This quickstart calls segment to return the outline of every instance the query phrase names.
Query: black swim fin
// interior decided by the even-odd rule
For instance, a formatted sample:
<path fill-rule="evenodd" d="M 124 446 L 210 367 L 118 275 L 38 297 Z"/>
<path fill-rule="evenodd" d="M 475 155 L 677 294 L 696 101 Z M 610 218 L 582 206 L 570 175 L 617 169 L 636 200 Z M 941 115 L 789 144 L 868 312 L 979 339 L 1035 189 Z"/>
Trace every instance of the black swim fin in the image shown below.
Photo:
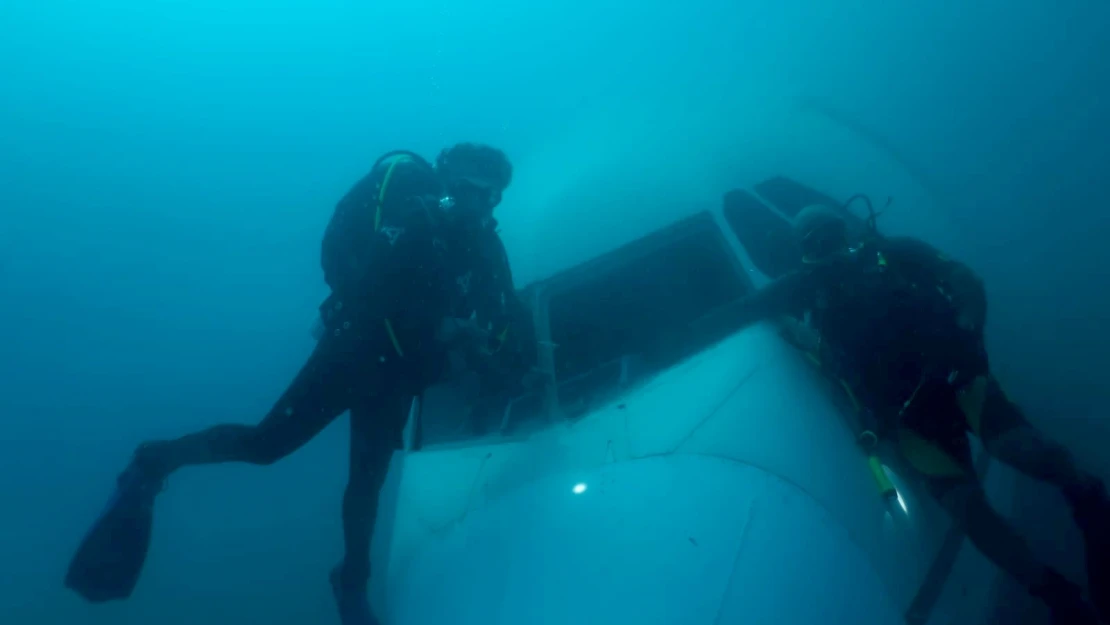
<path fill-rule="evenodd" d="M 1031 594 L 1042 599 L 1050 610 L 1052 625 L 1099 625 L 1100 620 L 1094 608 L 1084 599 L 1081 589 L 1054 570 L 1047 570 L 1042 581 L 1030 588 Z"/>
<path fill-rule="evenodd" d="M 130 596 L 137 582 L 146 558 L 152 530 L 154 499 L 161 489 L 162 481 L 153 479 L 134 463 L 119 477 L 116 491 L 83 540 L 71 561 L 64 584 L 88 601 L 94 603 L 125 599 Z"/>
<path fill-rule="evenodd" d="M 379 621 L 374 616 L 370 608 L 364 581 L 360 586 L 350 586 L 344 582 L 342 572 L 342 565 L 334 568 L 330 575 L 330 580 L 339 612 L 340 620 L 342 625 L 379 625 Z"/>
<path fill-rule="evenodd" d="M 1080 495 L 1070 497 L 1076 521 L 1084 536 L 1089 593 L 1103 621 L 1110 622 L 1110 499 L 1104 486 L 1100 481 Z"/>

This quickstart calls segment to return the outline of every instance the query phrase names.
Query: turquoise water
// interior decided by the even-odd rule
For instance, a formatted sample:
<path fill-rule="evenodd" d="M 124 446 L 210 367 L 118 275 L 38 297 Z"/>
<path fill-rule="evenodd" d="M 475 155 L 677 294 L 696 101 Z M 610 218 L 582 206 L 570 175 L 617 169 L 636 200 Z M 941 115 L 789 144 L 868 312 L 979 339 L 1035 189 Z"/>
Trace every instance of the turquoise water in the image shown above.
<path fill-rule="evenodd" d="M 309 324 L 325 292 L 318 263 L 320 237 L 334 203 L 383 151 L 405 147 L 432 157 L 441 147 L 466 139 L 496 144 L 512 157 L 518 174 L 498 212 L 519 287 L 664 225 L 756 174 L 785 170 L 846 196 L 865 175 L 897 176 L 890 228 L 923 233 L 975 266 L 989 281 L 993 361 L 1039 424 L 1070 442 L 1088 462 L 1110 472 L 1104 456 L 1110 333 L 1106 333 L 1107 210 L 1110 133 L 1105 76 L 1110 75 L 1110 8 L 1096 2 L 1001 2 L 757 1 L 534 3 L 481 0 L 380 3 L 365 0 L 184 2 L 4 0 L 0 5 L 0 415 L 5 428 L 0 439 L 0 623 L 330 623 L 335 619 L 325 573 L 340 555 L 339 503 L 346 463 L 346 428 L 333 426 L 299 453 L 272 467 L 214 467 L 181 472 L 159 504 L 154 551 L 137 595 L 128 603 L 93 609 L 60 588 L 66 560 L 136 442 L 224 421 L 254 421 L 268 409 L 311 347 Z M 815 109 L 838 122 L 800 122 Z"/>

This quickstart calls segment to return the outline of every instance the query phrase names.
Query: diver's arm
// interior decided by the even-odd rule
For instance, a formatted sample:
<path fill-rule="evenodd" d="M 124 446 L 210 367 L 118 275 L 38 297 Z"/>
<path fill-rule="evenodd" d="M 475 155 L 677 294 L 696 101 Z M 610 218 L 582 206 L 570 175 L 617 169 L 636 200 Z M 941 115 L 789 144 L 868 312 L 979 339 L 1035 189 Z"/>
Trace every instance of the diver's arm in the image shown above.
<path fill-rule="evenodd" d="M 655 339 L 641 354 L 647 362 L 660 364 L 688 352 L 691 345 L 704 346 L 719 341 L 749 325 L 786 314 L 799 313 L 807 309 L 815 294 L 813 276 L 807 272 L 793 272 L 785 275 L 753 293 L 717 308 L 687 325 L 665 333 Z"/>
<path fill-rule="evenodd" d="M 707 345 L 722 340 L 731 334 L 757 322 L 792 313 L 798 313 L 806 309 L 814 294 L 811 274 L 801 272 L 791 272 L 770 283 L 765 287 L 713 310 L 687 325 L 665 333 L 656 340 L 652 346 L 645 350 L 645 355 L 648 360 L 667 358 L 683 353 L 692 345 Z"/>
<path fill-rule="evenodd" d="M 483 370 L 484 387 L 514 386 L 533 370 L 538 358 L 538 348 L 532 314 L 520 299 L 515 290 L 509 260 L 500 237 L 494 234 L 491 238 L 487 252 L 488 266 L 491 273 L 486 291 L 480 294 L 479 313 L 489 330 L 484 346 L 488 356 L 477 366 Z"/>
<path fill-rule="evenodd" d="M 514 351 L 520 352 L 530 367 L 534 363 L 536 354 L 535 333 L 532 316 L 517 294 L 515 289 L 508 255 L 499 236 L 493 235 L 492 268 L 493 274 L 491 282 L 493 288 L 487 295 L 488 303 L 493 311 L 492 322 L 494 349 L 500 350 L 510 345 Z"/>
<path fill-rule="evenodd" d="M 754 323 L 783 315 L 802 312 L 808 307 L 815 293 L 813 286 L 813 274 L 806 272 L 791 272 L 770 283 L 763 288 L 730 303 L 715 309 L 692 324 L 697 331 L 715 334 L 746 327 Z"/>

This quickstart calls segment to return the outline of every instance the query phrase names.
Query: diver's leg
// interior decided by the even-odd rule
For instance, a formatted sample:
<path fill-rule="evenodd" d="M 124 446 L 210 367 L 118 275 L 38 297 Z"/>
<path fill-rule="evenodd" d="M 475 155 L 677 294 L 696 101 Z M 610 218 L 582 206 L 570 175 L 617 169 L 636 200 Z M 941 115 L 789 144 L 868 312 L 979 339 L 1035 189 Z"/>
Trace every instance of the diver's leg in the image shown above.
<path fill-rule="evenodd" d="M 1025 541 L 1008 522 L 991 507 L 981 484 L 972 476 L 964 478 L 957 477 L 935 478 L 928 481 L 929 490 L 948 513 L 956 526 L 962 530 L 983 555 L 1007 572 L 1026 587 L 1031 587 L 1042 580 L 1044 568 Z"/>
<path fill-rule="evenodd" d="M 1008 399 L 996 381 L 978 380 L 978 389 L 974 386 L 964 394 L 972 396 L 970 401 L 965 399 L 965 412 L 972 416 L 976 407 L 980 409 L 979 433 L 988 452 L 1026 475 L 1058 486 L 1068 502 L 1085 539 L 1088 578 L 1090 594 L 1104 619 L 1110 620 L 1110 500 L 1102 481 L 1078 467 L 1071 453 L 1062 445 L 1052 440 L 1028 423 L 1017 405 Z"/>
<path fill-rule="evenodd" d="M 176 440 L 147 443 L 138 449 L 133 460 L 119 478 L 116 492 L 75 553 L 66 576 L 66 585 L 93 602 L 124 598 L 130 595 L 138 580 L 146 558 L 152 529 L 154 504 L 164 479 L 176 469 L 186 465 L 232 461 L 268 464 L 288 454 L 309 440 L 347 407 L 359 352 L 335 340 L 321 342 L 283 396 L 261 423 L 255 426 L 221 425 Z"/>
<path fill-rule="evenodd" d="M 354 346 L 326 337 L 317 346 L 294 380 L 266 416 L 256 425 L 224 424 L 173 440 L 144 443 L 136 452 L 136 463 L 152 474 L 163 478 L 183 466 L 237 461 L 263 465 L 271 464 L 296 450 L 310 440 L 349 407 L 353 379 L 359 371 L 357 353 Z"/>
<path fill-rule="evenodd" d="M 930 492 L 983 554 L 1028 587 L 1040 579 L 1043 568 L 1024 541 L 989 504 L 974 468 L 970 445 L 958 411 L 952 405 L 953 396 L 945 396 L 941 393 L 922 396 L 921 405 L 925 410 L 906 415 L 898 435 L 899 448 L 905 460 L 924 480 Z"/>
<path fill-rule="evenodd" d="M 1068 623 L 1096 623 L 1078 588 L 1039 561 L 1016 529 L 991 506 L 975 471 L 967 431 L 967 423 L 959 397 L 951 387 L 943 385 L 930 388 L 920 394 L 914 405 L 917 409 L 905 414 L 899 432 L 899 447 L 904 458 L 923 477 L 931 493 L 948 513 L 956 527 L 960 528 L 981 553 L 1048 604 L 1056 618 Z"/>
<path fill-rule="evenodd" d="M 342 510 L 345 545 L 344 561 L 332 572 L 332 582 L 343 625 L 367 625 L 375 622 L 370 611 L 366 593 L 370 570 L 370 551 L 379 501 L 380 491 L 387 475 L 391 458 L 394 452 L 402 447 L 403 432 L 413 396 L 397 392 L 391 392 L 355 406 L 351 411 L 350 457 L 348 482 L 344 494 Z"/>
<path fill-rule="evenodd" d="M 1093 625 L 1099 622 L 1083 598 L 1081 589 L 1067 580 L 1062 575 L 1041 563 L 1012 525 L 992 508 L 981 485 L 972 473 L 965 477 L 932 478 L 928 482 L 931 491 L 943 507 L 981 553 L 1013 577 L 1034 595 L 1042 599 L 1051 608 L 1055 622 Z"/>
<path fill-rule="evenodd" d="M 351 433 L 348 483 L 343 497 L 343 520 L 345 543 L 344 578 L 364 585 L 369 576 L 369 552 L 379 500 L 380 490 L 385 480 L 393 453 L 402 447 L 403 431 L 412 401 L 412 396 L 388 397 L 377 406 L 357 408 L 351 415 Z"/>
<path fill-rule="evenodd" d="M 968 394 L 982 393 L 981 415 L 977 429 L 987 451 L 993 456 L 1031 477 L 1057 485 L 1070 498 L 1094 487 L 1098 480 L 1078 468 L 1071 453 L 1062 445 L 1052 440 L 1028 423 L 1018 406 L 1007 398 L 997 382 L 993 379 L 977 381 L 981 389 L 969 389 Z"/>

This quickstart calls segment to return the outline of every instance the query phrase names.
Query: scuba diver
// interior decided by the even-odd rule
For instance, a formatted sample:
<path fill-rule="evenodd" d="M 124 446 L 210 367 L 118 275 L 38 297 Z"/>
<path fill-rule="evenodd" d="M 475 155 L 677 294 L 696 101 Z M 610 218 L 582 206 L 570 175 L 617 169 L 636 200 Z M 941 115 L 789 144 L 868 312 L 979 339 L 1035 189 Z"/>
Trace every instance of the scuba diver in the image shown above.
<path fill-rule="evenodd" d="M 368 604 L 369 552 L 379 495 L 393 452 L 403 447 L 402 436 L 413 398 L 445 376 L 458 355 L 503 387 L 526 376 L 535 358 L 535 339 L 530 316 L 514 292 L 510 266 L 492 214 L 512 179 L 512 166 L 502 151 L 488 146 L 465 143 L 441 151 L 434 165 L 406 150 L 388 153 L 339 201 L 322 241 L 322 264 L 331 295 L 321 304 L 315 349 L 285 392 L 258 425 L 223 424 L 176 439 L 142 443 L 119 478 L 116 494 L 81 544 L 69 567 L 65 584 L 92 603 L 128 598 L 137 582 L 149 544 L 154 501 L 170 474 L 185 466 L 227 462 L 270 465 L 300 448 L 345 411 L 351 412 L 349 474 L 342 505 L 345 557 L 329 576 L 343 625 L 376 624 Z"/>
<path fill-rule="evenodd" d="M 809 206 L 797 214 L 792 226 L 801 257 L 800 266 L 747 297 L 723 307 L 697 323 L 703 329 L 734 328 L 778 317 L 802 319 L 817 339 L 812 348 L 824 371 L 841 381 L 878 437 L 893 442 L 906 461 L 922 476 L 931 493 L 981 552 L 1047 604 L 1058 624 L 1091 624 L 1110 619 L 1110 502 L 1103 482 L 1077 467 L 1069 451 L 1034 429 L 991 374 L 983 340 L 988 304 L 983 282 L 965 265 L 949 258 L 921 240 L 881 236 L 876 229 L 873 209 L 857 245 L 844 216 L 847 204 L 839 211 L 824 205 Z M 1079 586 L 1040 562 L 1010 524 L 992 508 L 973 468 L 968 431 L 980 437 L 988 453 L 1025 474 L 1060 488 L 1085 539 L 1089 592 L 1095 608 L 1086 601 Z"/>

